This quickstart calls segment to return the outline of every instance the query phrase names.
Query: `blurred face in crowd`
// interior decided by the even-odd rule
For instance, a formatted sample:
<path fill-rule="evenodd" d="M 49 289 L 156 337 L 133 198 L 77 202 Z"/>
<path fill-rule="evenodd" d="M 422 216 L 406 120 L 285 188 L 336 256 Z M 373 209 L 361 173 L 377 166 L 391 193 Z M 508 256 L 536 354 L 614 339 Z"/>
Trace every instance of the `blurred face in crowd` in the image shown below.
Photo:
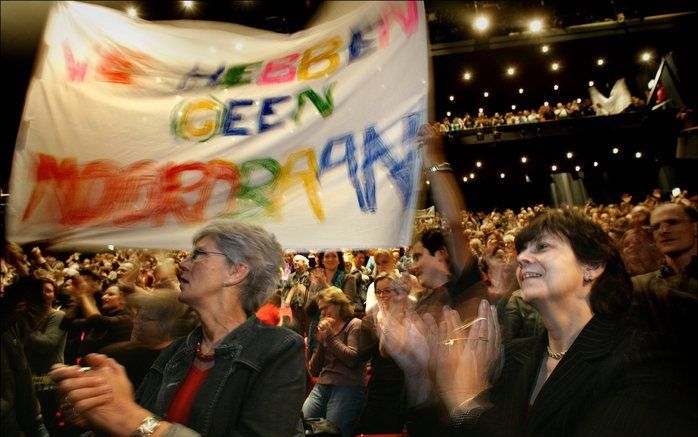
<path fill-rule="evenodd" d="M 126 279 L 130 277 L 135 268 L 134 264 L 133 264 L 129 262 L 125 262 L 120 265 L 117 271 L 117 278 L 120 279 Z"/>
<path fill-rule="evenodd" d="M 444 276 L 448 276 L 450 273 L 447 265 L 447 261 L 445 249 L 438 250 L 432 255 L 426 247 L 424 247 L 420 240 L 413 245 L 413 256 L 412 273 L 416 276 L 423 287 L 430 288 L 436 288 L 442 285 Z"/>
<path fill-rule="evenodd" d="M 125 306 L 125 301 L 123 296 L 121 292 L 117 286 L 110 286 L 104 293 L 102 297 L 102 307 L 105 313 L 110 314 L 123 310 Z"/>
<path fill-rule="evenodd" d="M 376 268 L 379 274 L 384 272 L 388 273 L 392 272 L 395 268 L 395 262 L 392 256 L 387 255 L 383 254 L 375 257 Z"/>
<path fill-rule="evenodd" d="M 650 220 L 650 227 L 657 246 L 663 254 L 673 257 L 695 250 L 696 240 L 696 223 L 693 223 L 680 206 L 676 205 L 661 205 L 652 212 Z"/>
<path fill-rule="evenodd" d="M 161 321 L 159 320 L 155 311 L 149 308 L 141 308 L 137 313 L 134 319 L 131 340 L 133 342 L 138 342 L 147 344 L 163 342 L 163 333 L 161 327 Z"/>
<path fill-rule="evenodd" d="M 293 262 L 294 270 L 300 273 L 304 272 L 306 269 L 306 264 L 300 259 L 294 259 Z"/>
<path fill-rule="evenodd" d="M 55 300 L 55 288 L 53 284 L 44 281 L 42 289 L 43 292 L 43 296 L 46 302 L 50 304 Z"/>
<path fill-rule="evenodd" d="M 336 320 L 340 320 L 340 305 L 336 304 L 337 303 L 326 302 L 322 300 L 318 300 L 318 307 L 322 318 L 332 318 Z"/>
<path fill-rule="evenodd" d="M 360 268 L 366 265 L 366 255 L 362 252 L 357 252 L 354 256 L 354 265 L 356 268 Z"/>
<path fill-rule="evenodd" d="M 340 260 L 335 252 L 325 252 L 323 256 L 322 262 L 324 267 L 329 270 L 334 271 L 338 269 Z"/>

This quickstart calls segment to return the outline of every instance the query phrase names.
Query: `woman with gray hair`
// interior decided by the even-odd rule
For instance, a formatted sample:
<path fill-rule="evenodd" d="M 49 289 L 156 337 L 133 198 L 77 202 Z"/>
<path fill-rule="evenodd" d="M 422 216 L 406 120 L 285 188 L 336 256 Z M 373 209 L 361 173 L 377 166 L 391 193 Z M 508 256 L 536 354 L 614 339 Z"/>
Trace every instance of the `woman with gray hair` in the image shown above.
<path fill-rule="evenodd" d="M 122 366 L 104 355 L 89 355 L 86 360 L 92 371 L 83 371 L 76 367 L 56 366 L 50 375 L 58 382 L 67 416 L 83 416 L 93 429 L 115 435 L 160 436 L 191 436 L 195 435 L 220 436 L 237 435 L 286 436 L 295 434 L 300 428 L 300 411 L 305 392 L 304 344 L 301 337 L 287 329 L 265 325 L 253 315 L 274 290 L 279 278 L 283 251 L 274 236 L 257 226 L 233 222 L 215 222 L 205 227 L 194 236 L 194 249 L 182 265 L 180 301 L 190 305 L 200 317 L 201 325 L 187 336 L 174 342 L 160 354 L 135 395 Z"/>

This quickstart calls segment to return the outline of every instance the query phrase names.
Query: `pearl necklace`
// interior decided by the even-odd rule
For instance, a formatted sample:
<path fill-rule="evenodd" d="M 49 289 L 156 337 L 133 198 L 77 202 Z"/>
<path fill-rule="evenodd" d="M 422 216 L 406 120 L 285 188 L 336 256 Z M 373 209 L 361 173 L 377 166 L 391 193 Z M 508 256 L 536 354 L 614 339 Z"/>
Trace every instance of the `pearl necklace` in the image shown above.
<path fill-rule="evenodd" d="M 559 360 L 566 354 L 566 351 L 560 352 L 553 352 L 549 345 L 547 345 L 546 350 L 547 348 L 547 353 L 549 357 L 554 359 Z"/>

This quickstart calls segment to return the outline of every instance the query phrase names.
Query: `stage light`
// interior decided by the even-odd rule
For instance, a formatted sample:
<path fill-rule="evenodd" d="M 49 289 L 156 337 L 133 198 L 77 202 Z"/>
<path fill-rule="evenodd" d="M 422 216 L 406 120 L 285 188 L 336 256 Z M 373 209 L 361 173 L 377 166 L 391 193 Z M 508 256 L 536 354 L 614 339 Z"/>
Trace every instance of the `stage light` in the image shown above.
<path fill-rule="evenodd" d="M 642 153 L 638 151 L 638 152 L 635 153 L 635 157 L 639 159 L 640 158 L 642 157 Z"/>
<path fill-rule="evenodd" d="M 647 85 L 648 89 L 652 89 L 655 85 L 656 81 L 653 79 L 651 79 L 648 83 Z"/>
<path fill-rule="evenodd" d="M 541 51 L 544 53 L 547 53 L 549 51 L 549 47 L 548 45 L 544 45 L 541 47 Z"/>
<path fill-rule="evenodd" d="M 575 171 L 579 172 L 581 169 L 581 167 L 577 165 L 576 167 L 575 165 Z"/>
<path fill-rule="evenodd" d="M 598 167 L 599 163 L 596 161 L 594 161 L 593 164 L 594 167 Z"/>
<path fill-rule="evenodd" d="M 500 173 L 500 178 L 503 179 L 506 177 L 505 173 L 501 172 L 503 173 Z"/>
<path fill-rule="evenodd" d="M 597 62 L 597 66 L 603 66 L 605 62 L 606 61 L 602 58 L 598 58 L 600 59 L 597 59 L 596 64 Z"/>
<path fill-rule="evenodd" d="M 548 107 L 549 106 L 549 102 L 547 101 L 545 101 L 544 104 L 545 107 Z"/>
<path fill-rule="evenodd" d="M 581 98 L 577 98 L 576 101 L 578 104 L 582 102 L 582 99 Z"/>
<path fill-rule="evenodd" d="M 446 112 L 447 117 L 450 117 L 451 116 L 451 112 L 449 111 Z"/>
<path fill-rule="evenodd" d="M 572 159 L 574 155 L 573 156 L 573 152 L 567 152 L 566 156 L 568 159 Z"/>
<path fill-rule="evenodd" d="M 553 71 L 557 71 L 559 68 L 559 63 L 556 62 L 551 64 L 551 68 Z"/>
<path fill-rule="evenodd" d="M 477 161 L 476 163 L 476 167 L 479 168 L 483 167 L 482 166 L 482 162 L 481 161 Z"/>
<path fill-rule="evenodd" d="M 672 189 L 672 196 L 676 197 L 680 195 L 681 193 L 681 189 L 678 187 L 676 187 Z"/>
<path fill-rule="evenodd" d="M 470 173 L 469 176 L 469 177 L 471 180 L 475 178 L 475 174 L 474 173 Z"/>
<path fill-rule="evenodd" d="M 515 69 L 513 67 L 509 67 L 507 70 L 507 75 L 511 76 L 515 74 Z"/>
<path fill-rule="evenodd" d="M 553 88 L 556 92 L 559 88 L 559 87 L 556 83 L 553 87 Z"/>
<path fill-rule="evenodd" d="M 615 147 L 612 149 L 612 153 L 614 154 L 618 154 L 619 152 L 619 148 Z"/>
<path fill-rule="evenodd" d="M 484 113 L 484 108 L 480 107 L 478 110 L 479 113 Z"/>
<path fill-rule="evenodd" d="M 489 97 L 489 92 L 485 91 L 483 94 L 483 95 L 485 98 Z"/>
<path fill-rule="evenodd" d="M 489 25 L 489 20 L 488 18 L 484 16 L 479 16 L 475 21 L 475 28 L 478 30 L 483 31 L 487 29 Z"/>
<path fill-rule="evenodd" d="M 522 156 L 521 158 L 521 162 L 525 164 L 526 162 L 527 164 L 527 158 L 526 156 Z"/>
<path fill-rule="evenodd" d="M 138 13 L 137 9 L 134 7 L 130 7 L 126 9 L 129 16 L 134 18 L 137 17 Z"/>
<path fill-rule="evenodd" d="M 542 21 L 538 19 L 534 19 L 536 20 L 532 20 L 529 25 L 529 30 L 532 32 L 537 32 L 541 31 L 542 27 Z"/>
<path fill-rule="evenodd" d="M 194 2 L 192 1 L 182 1 L 184 7 L 188 9 L 192 8 Z"/>
<path fill-rule="evenodd" d="M 556 165 L 552 165 L 551 168 L 552 171 L 557 171 L 558 167 Z"/>
<path fill-rule="evenodd" d="M 472 76 L 470 72 L 465 72 L 463 76 L 463 79 L 467 81 L 469 81 L 470 80 Z"/>
<path fill-rule="evenodd" d="M 520 93 L 518 94 L 522 94 L 524 93 L 524 89 L 523 88 L 519 88 L 518 92 Z"/>
<path fill-rule="evenodd" d="M 516 109 L 516 105 L 514 104 L 515 105 L 511 105 L 511 109 L 514 110 Z"/>
<path fill-rule="evenodd" d="M 645 62 L 648 62 L 651 58 L 651 53 L 649 52 L 643 52 L 641 56 L 641 60 Z"/>
<path fill-rule="evenodd" d="M 426 182 L 427 185 L 430 185 L 430 181 L 428 179 Z"/>
<path fill-rule="evenodd" d="M 469 179 L 465 176 L 462 178 L 463 182 L 467 182 L 468 180 Z"/>
<path fill-rule="evenodd" d="M 589 87 L 593 87 L 594 85 L 594 81 L 589 81 L 588 84 Z"/>
<path fill-rule="evenodd" d="M 454 101 L 455 98 L 452 94 L 450 97 L 449 95 L 449 100 L 452 101 Z"/>

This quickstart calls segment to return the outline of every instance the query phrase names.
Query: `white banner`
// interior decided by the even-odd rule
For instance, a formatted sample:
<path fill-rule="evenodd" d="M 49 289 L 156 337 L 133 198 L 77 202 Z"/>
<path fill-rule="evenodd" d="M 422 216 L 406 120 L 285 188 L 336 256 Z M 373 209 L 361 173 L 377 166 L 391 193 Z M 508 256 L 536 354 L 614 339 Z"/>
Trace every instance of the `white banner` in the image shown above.
<path fill-rule="evenodd" d="M 47 239 L 60 247 L 115 246 L 166 248 L 190 248 L 192 234 L 211 218 L 229 218 L 262 224 L 288 249 L 387 247 L 409 244 L 421 164 L 414 141 L 419 125 L 426 122 L 428 62 L 424 9 L 422 2 L 326 3 L 339 10 L 329 20 L 289 36 L 226 23 L 186 21 L 152 23 L 132 18 L 112 9 L 74 2 L 58 4 L 51 13 L 24 110 L 13 163 L 8 210 L 8 240 L 22 243 Z"/>

